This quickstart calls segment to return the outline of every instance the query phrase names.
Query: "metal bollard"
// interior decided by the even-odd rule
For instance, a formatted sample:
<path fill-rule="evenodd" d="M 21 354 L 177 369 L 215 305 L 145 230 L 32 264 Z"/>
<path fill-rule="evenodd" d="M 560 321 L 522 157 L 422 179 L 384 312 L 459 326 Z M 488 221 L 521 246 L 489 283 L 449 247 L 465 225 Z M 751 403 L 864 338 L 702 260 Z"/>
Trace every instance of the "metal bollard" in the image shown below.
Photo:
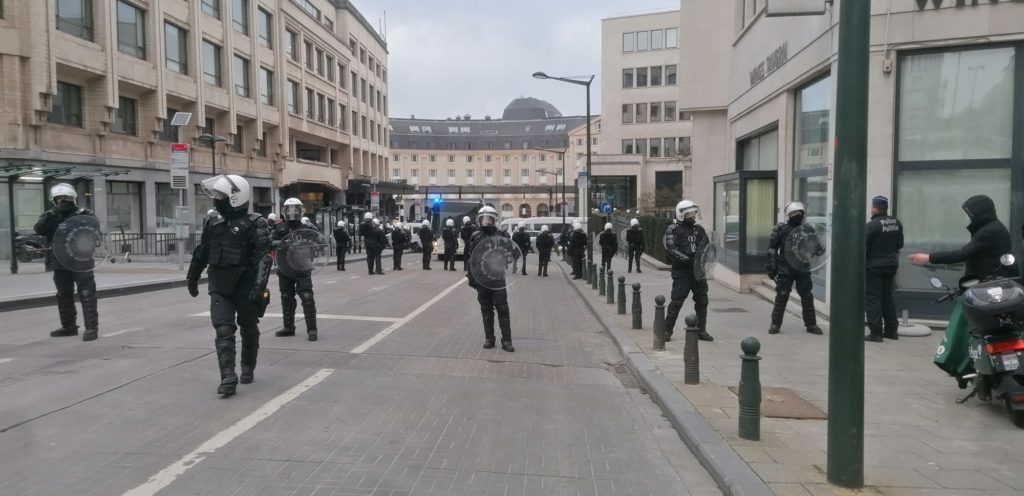
<path fill-rule="evenodd" d="M 762 357 L 756 356 L 760 349 L 760 343 L 756 338 L 748 337 L 741 342 L 742 357 L 741 374 L 738 392 L 739 402 L 738 433 L 740 438 L 755 441 L 760 440 L 760 419 L 761 387 L 759 376 L 759 361 Z"/>
<path fill-rule="evenodd" d="M 686 327 L 684 347 L 684 384 L 700 384 L 699 371 L 699 342 L 698 338 L 699 334 L 698 320 L 696 315 L 690 314 L 685 317 L 685 323 Z"/>
<path fill-rule="evenodd" d="M 607 280 L 606 284 L 607 294 L 607 298 L 606 302 L 609 304 L 615 304 L 615 293 L 613 272 L 610 268 L 607 272 Z"/>
<path fill-rule="evenodd" d="M 599 292 L 599 296 L 605 296 L 606 292 L 605 281 L 605 269 L 603 265 L 599 268 L 598 276 L 599 282 L 598 286 Z"/>
<path fill-rule="evenodd" d="M 641 293 L 641 283 L 634 283 L 632 286 L 633 291 L 632 308 L 632 329 L 642 329 L 642 307 L 640 299 Z"/>
<path fill-rule="evenodd" d="M 596 290 L 598 289 L 598 285 L 597 264 L 590 264 L 590 283 L 592 289 Z"/>
<path fill-rule="evenodd" d="M 653 350 L 665 350 L 665 297 L 659 294 L 655 299 L 655 312 L 653 328 L 654 333 Z"/>
<path fill-rule="evenodd" d="M 618 304 L 617 313 L 620 315 L 626 315 L 626 300 L 625 279 L 624 275 L 623 276 L 618 277 Z"/>

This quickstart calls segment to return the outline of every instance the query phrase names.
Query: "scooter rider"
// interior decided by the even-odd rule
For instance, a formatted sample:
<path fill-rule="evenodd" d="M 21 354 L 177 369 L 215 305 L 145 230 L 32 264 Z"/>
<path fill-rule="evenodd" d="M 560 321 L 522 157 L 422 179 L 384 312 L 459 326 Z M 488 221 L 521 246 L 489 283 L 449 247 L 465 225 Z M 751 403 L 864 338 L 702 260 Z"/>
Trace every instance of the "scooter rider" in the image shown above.
<path fill-rule="evenodd" d="M 598 242 L 601 249 L 602 262 L 601 267 L 607 271 L 611 269 L 611 264 L 614 256 L 617 252 L 618 245 L 618 241 L 613 231 L 613 225 L 610 223 L 606 223 L 602 232 L 599 236 Z"/>
<path fill-rule="evenodd" d="M 767 273 L 776 283 L 776 293 L 769 334 L 779 333 L 790 295 L 794 285 L 801 299 L 803 320 L 808 333 L 818 335 L 824 334 L 816 322 L 816 313 L 814 305 L 813 288 L 810 272 L 803 267 L 793 267 L 787 262 L 783 253 L 787 239 L 793 231 L 804 223 L 806 208 L 801 202 L 794 201 L 785 206 L 784 212 L 788 221 L 779 223 L 773 228 L 769 243 Z"/>
<path fill-rule="evenodd" d="M 526 227 L 525 222 L 519 222 L 518 225 L 517 230 L 512 236 L 512 241 L 519 247 L 521 254 L 522 270 L 521 275 L 527 275 L 526 266 L 527 255 L 531 248 L 531 243 L 529 235 L 526 231 Z M 515 268 L 514 266 L 513 272 L 515 272 Z"/>
<path fill-rule="evenodd" d="M 463 224 L 460 230 L 459 235 L 463 242 L 464 246 L 464 262 L 463 271 L 469 271 L 469 265 L 468 248 L 473 234 L 478 228 L 476 224 L 472 222 L 471 218 L 468 216 L 464 216 L 462 220 Z"/>
<path fill-rule="evenodd" d="M 637 273 L 642 273 L 641 266 L 641 260 L 644 249 L 644 238 L 643 231 L 639 224 L 639 220 L 634 218 L 630 220 L 630 227 L 627 231 L 626 236 L 626 240 L 628 247 L 628 272 L 632 273 L 634 260 L 635 260 Z"/>
<path fill-rule="evenodd" d="M 959 249 L 929 254 L 921 253 L 910 255 L 911 262 L 918 265 L 933 264 L 942 265 L 965 263 L 965 272 L 963 280 L 973 279 L 982 280 L 992 277 L 1016 277 L 1018 273 L 1017 265 L 1005 266 L 1000 263 L 1000 258 L 1013 250 L 1009 231 L 998 218 L 994 202 L 991 198 L 985 195 L 971 196 L 961 205 L 969 220 L 967 228 L 971 235 L 971 240 Z"/>
<path fill-rule="evenodd" d="M 455 271 L 455 256 L 458 246 L 458 234 L 455 229 L 455 223 L 453 219 L 447 219 L 445 223 L 445 227 L 442 232 L 442 238 L 444 250 L 443 254 L 444 262 L 444 270 L 451 271 Z"/>
<path fill-rule="evenodd" d="M 345 221 L 342 220 L 337 222 L 337 228 L 332 232 L 336 243 L 337 255 L 337 271 L 345 271 L 345 261 L 346 255 L 349 249 L 351 238 Z"/>
<path fill-rule="evenodd" d="M 547 271 L 550 260 L 552 250 L 555 244 L 554 236 L 549 231 L 549 225 L 542 225 L 540 234 L 536 237 L 536 244 L 538 252 L 538 276 L 548 277 Z"/>
<path fill-rule="evenodd" d="M 283 327 L 274 334 L 279 337 L 290 336 L 295 336 L 295 327 L 294 320 L 297 307 L 295 298 L 297 294 L 302 304 L 308 341 L 317 341 L 318 335 L 316 313 L 316 306 L 314 298 L 313 283 L 309 272 L 294 274 L 295 278 L 282 273 L 279 262 L 277 271 L 283 318 Z M 282 214 L 283 222 L 275 226 L 273 230 L 273 242 L 279 243 L 291 234 L 298 231 L 312 229 L 309 224 L 303 222 L 304 206 L 299 198 L 289 198 L 283 203 Z"/>
<path fill-rule="evenodd" d="M 268 254 L 271 244 L 270 230 L 265 219 L 258 214 L 248 212 L 251 190 L 247 181 L 239 175 L 219 175 L 202 181 L 203 190 L 211 197 L 220 216 L 208 223 L 194 252 L 187 276 L 188 290 L 192 297 L 199 296 L 198 283 L 203 270 L 208 267 L 211 322 L 216 332 L 215 346 L 222 380 L 216 393 L 226 396 L 234 395 L 238 381 L 244 384 L 252 382 L 257 358 L 259 336 L 258 319 L 271 268 L 271 259 Z M 241 377 L 235 375 L 235 329 L 239 328 L 242 340 L 241 363 Z"/>
<path fill-rule="evenodd" d="M 707 332 L 708 284 L 705 279 L 697 277 L 694 264 L 700 247 L 709 241 L 706 231 L 697 221 L 699 206 L 692 201 L 682 200 L 675 208 L 676 220 L 668 226 L 664 235 L 664 244 L 672 264 L 672 284 L 671 301 L 667 309 L 664 330 L 665 340 L 670 340 L 680 311 L 685 300 L 693 292 L 694 310 L 698 320 L 699 339 L 705 341 L 713 341 L 713 337 Z"/>
<path fill-rule="evenodd" d="M 476 289 L 482 315 L 485 335 L 485 341 L 483 348 L 490 349 L 495 347 L 494 316 L 496 311 L 501 334 L 501 345 L 503 350 L 507 352 L 514 352 L 511 335 L 510 313 L 506 289 L 489 289 L 478 284 L 473 276 L 473 272 L 469 271 L 467 276 L 470 287 Z M 485 206 L 478 211 L 477 217 L 480 229 L 474 233 L 466 251 L 466 259 L 470 258 L 473 252 L 484 239 L 500 236 L 497 229 L 497 212 L 493 207 Z"/>
<path fill-rule="evenodd" d="M 424 219 L 417 234 L 420 240 L 420 244 L 422 251 L 422 256 L 423 270 L 432 270 L 430 266 L 434 237 L 432 230 L 430 228 L 430 223 L 428 220 Z"/>
<path fill-rule="evenodd" d="M 66 337 L 78 335 L 77 316 L 74 299 L 76 285 L 81 304 L 85 327 L 82 337 L 83 341 L 92 341 L 98 338 L 98 309 L 96 297 L 96 284 L 93 270 L 78 272 L 66 269 L 54 256 L 51 248 L 46 255 L 46 266 L 53 269 L 53 279 L 57 292 L 56 298 L 61 327 L 51 332 L 50 337 Z M 95 216 L 91 210 L 77 207 L 77 193 L 71 185 L 59 182 L 50 189 L 50 197 L 53 207 L 42 214 L 34 226 L 34 232 L 45 237 L 46 245 L 51 246 L 60 224 L 69 218 L 80 215 Z"/>

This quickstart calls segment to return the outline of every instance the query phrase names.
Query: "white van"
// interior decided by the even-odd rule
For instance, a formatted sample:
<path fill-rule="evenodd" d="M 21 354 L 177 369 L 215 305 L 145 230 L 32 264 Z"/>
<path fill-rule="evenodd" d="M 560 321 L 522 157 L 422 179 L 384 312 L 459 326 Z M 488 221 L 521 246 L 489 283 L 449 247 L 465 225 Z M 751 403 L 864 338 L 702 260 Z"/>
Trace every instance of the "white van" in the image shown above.
<path fill-rule="evenodd" d="M 510 234 L 514 233 L 520 221 L 524 223 L 527 231 L 530 235 L 531 245 L 535 245 L 536 236 L 540 233 L 541 226 L 548 225 L 550 231 L 554 237 L 557 245 L 557 243 L 563 230 L 563 226 L 566 225 L 570 228 L 574 222 L 582 222 L 582 218 L 565 216 L 565 225 L 561 216 L 553 217 L 550 216 L 546 217 L 512 218 L 502 220 L 499 224 L 499 229 L 504 227 Z"/>

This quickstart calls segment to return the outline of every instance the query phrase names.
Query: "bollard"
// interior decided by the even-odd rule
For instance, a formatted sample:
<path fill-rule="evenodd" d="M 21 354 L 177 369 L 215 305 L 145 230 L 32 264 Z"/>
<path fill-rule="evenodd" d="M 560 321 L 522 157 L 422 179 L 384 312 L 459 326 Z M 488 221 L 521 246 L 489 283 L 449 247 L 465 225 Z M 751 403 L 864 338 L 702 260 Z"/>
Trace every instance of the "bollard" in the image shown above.
<path fill-rule="evenodd" d="M 634 283 L 632 286 L 633 291 L 632 308 L 632 329 L 642 329 L 642 306 L 640 301 L 641 291 L 641 283 Z"/>
<path fill-rule="evenodd" d="M 584 261 L 582 266 L 583 268 L 583 277 L 585 281 L 585 284 L 589 285 L 592 279 L 590 270 L 591 266 L 589 262 Z"/>
<path fill-rule="evenodd" d="M 685 317 L 685 323 L 686 327 L 684 347 L 684 384 L 699 384 L 699 342 L 698 338 L 699 334 L 698 320 L 696 315 L 690 314 Z"/>
<path fill-rule="evenodd" d="M 615 292 L 614 283 L 613 272 L 610 268 L 607 272 L 607 280 L 606 284 L 607 294 L 607 298 L 606 302 L 609 304 L 615 304 Z"/>
<path fill-rule="evenodd" d="M 748 337 L 741 342 L 741 348 L 743 352 L 739 388 L 739 413 L 738 422 L 739 438 L 757 441 L 760 437 L 760 419 L 761 387 L 759 377 L 759 366 L 758 362 L 762 358 L 756 355 L 760 349 L 760 343 L 756 338 Z"/>
<path fill-rule="evenodd" d="M 598 287 L 599 291 L 599 296 L 605 296 L 606 292 L 605 281 L 605 269 L 603 265 L 599 269 L 598 277 L 599 281 Z"/>
<path fill-rule="evenodd" d="M 598 285 L 597 264 L 590 264 L 590 281 L 591 287 L 594 291 L 598 289 Z"/>
<path fill-rule="evenodd" d="M 653 349 L 657 351 L 665 350 L 665 297 L 659 294 L 655 299 L 655 312 L 653 328 L 654 333 Z"/>
<path fill-rule="evenodd" d="M 626 302 L 625 277 L 621 275 L 618 279 L 618 304 L 617 313 L 620 315 L 626 315 Z"/>

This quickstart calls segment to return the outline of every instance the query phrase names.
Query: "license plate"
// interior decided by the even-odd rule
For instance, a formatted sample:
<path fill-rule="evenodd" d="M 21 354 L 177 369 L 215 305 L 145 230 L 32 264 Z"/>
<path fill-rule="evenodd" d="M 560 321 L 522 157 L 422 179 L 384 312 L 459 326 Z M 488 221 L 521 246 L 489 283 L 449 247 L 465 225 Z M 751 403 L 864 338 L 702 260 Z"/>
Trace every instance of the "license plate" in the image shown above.
<path fill-rule="evenodd" d="M 1019 369 L 1019 360 L 1017 354 L 1005 354 L 1001 357 L 1004 370 L 1007 371 L 1013 371 Z"/>

